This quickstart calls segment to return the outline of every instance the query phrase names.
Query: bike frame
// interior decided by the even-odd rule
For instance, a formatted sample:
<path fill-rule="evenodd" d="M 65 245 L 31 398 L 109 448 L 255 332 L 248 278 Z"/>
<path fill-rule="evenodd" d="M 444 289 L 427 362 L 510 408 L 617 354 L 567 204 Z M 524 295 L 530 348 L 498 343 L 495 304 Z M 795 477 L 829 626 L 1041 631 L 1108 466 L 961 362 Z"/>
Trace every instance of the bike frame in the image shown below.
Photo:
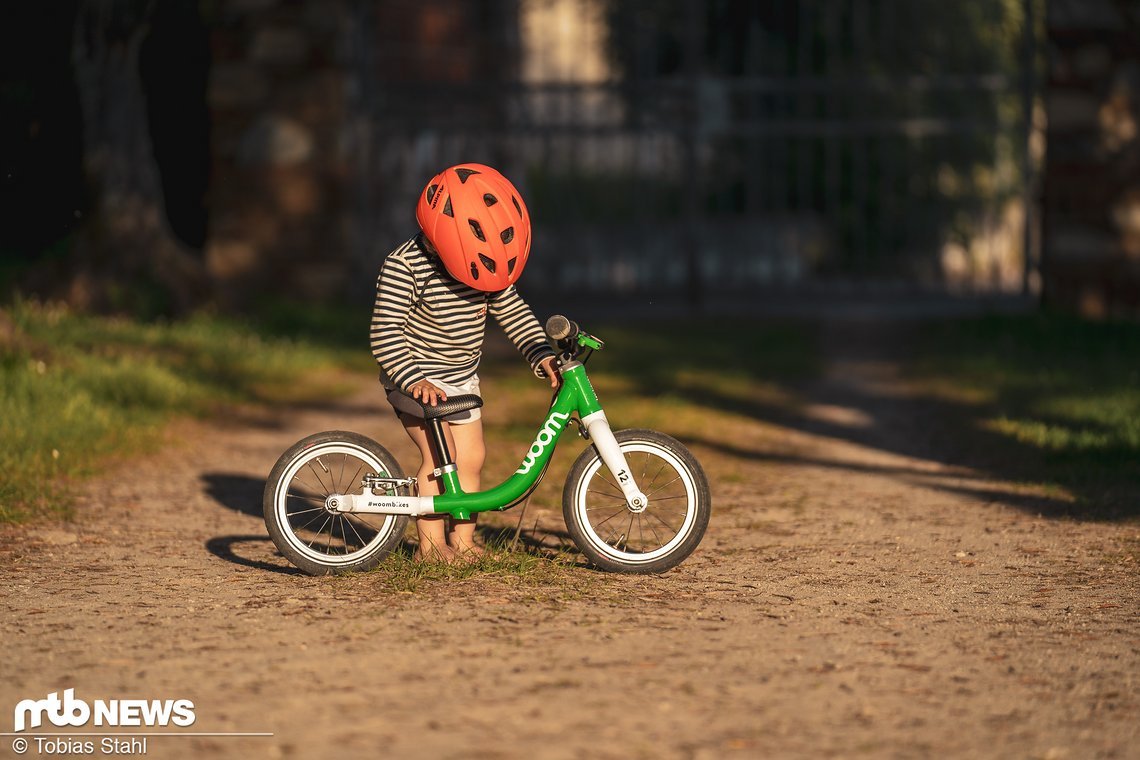
<path fill-rule="evenodd" d="M 577 414 L 589 438 L 625 495 L 629 508 L 636 512 L 643 511 L 648 504 L 647 498 L 638 488 L 583 365 L 575 360 L 561 366 L 562 385 L 552 404 L 545 420 L 520 465 L 507 480 L 492 489 L 469 493 L 462 490 L 457 473 L 453 466 L 438 472 L 445 492 L 438 496 L 376 495 L 367 487 L 360 494 L 332 495 L 325 501 L 329 509 L 336 512 L 411 515 L 448 514 L 459 519 L 469 519 L 472 514 L 509 507 L 521 500 L 537 485 L 561 436 L 570 424 L 572 415 Z"/>

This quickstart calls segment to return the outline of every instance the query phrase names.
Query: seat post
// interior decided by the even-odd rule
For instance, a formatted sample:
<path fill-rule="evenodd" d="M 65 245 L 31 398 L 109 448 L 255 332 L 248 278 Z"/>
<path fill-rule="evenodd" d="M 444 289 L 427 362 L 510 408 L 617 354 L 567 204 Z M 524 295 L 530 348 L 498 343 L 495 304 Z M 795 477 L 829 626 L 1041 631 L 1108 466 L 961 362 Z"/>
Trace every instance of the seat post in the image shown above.
<path fill-rule="evenodd" d="M 429 434 L 435 449 L 439 464 L 433 471 L 433 475 L 441 481 L 443 493 L 456 494 L 462 493 L 461 485 L 458 477 L 457 466 L 454 462 L 446 440 L 442 420 L 438 418 L 426 419 Z"/>
<path fill-rule="evenodd" d="M 426 420 L 430 437 L 434 447 L 439 465 L 439 469 L 443 469 L 449 465 L 454 465 L 443 428 L 443 421 L 439 418 L 431 418 Z"/>
<path fill-rule="evenodd" d="M 456 465 L 449 449 L 442 419 L 448 415 L 482 407 L 482 398 L 472 394 L 456 395 L 446 401 L 433 405 L 419 401 L 424 411 L 425 428 L 431 441 L 432 451 L 435 455 L 438 463 L 432 474 L 441 482 L 444 493 L 458 495 L 463 493 L 459 479 Z"/>

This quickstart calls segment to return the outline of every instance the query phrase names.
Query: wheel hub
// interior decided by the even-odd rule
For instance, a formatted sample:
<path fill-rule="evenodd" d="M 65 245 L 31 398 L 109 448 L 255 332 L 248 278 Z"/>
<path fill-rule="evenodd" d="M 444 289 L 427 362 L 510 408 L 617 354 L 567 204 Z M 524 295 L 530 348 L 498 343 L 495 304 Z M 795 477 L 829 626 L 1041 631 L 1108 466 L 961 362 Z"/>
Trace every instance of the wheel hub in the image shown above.
<path fill-rule="evenodd" d="M 640 513 L 645 511 L 648 506 L 648 498 L 641 494 L 639 494 L 627 501 L 627 506 L 630 511 L 634 513 Z"/>

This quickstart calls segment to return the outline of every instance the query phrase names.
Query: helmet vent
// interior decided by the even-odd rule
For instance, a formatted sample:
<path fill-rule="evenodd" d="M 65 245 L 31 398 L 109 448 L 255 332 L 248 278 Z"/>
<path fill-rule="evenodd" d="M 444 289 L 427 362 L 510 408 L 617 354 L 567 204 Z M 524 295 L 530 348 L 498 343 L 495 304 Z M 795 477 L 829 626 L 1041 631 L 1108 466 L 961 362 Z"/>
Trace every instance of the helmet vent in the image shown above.
<path fill-rule="evenodd" d="M 490 207 L 494 205 L 498 202 L 497 198 L 493 195 L 489 193 L 485 193 L 483 196 L 483 200 L 486 206 Z"/>
<path fill-rule="evenodd" d="M 470 269 L 473 279 L 478 280 L 479 276 L 479 272 L 476 264 L 473 261 L 470 265 Z"/>
<path fill-rule="evenodd" d="M 469 219 L 469 224 L 472 232 L 479 241 L 483 242 L 487 242 L 484 232 L 479 222 L 474 219 Z"/>
<path fill-rule="evenodd" d="M 502 231 L 500 236 L 503 243 L 508 245 L 514 238 L 514 227 L 512 226 Z"/>
<path fill-rule="evenodd" d="M 473 169 L 462 168 L 455 169 L 455 171 L 462 184 L 465 184 L 471 175 L 477 174 L 481 173 Z"/>
<path fill-rule="evenodd" d="M 508 274 L 512 274 L 514 270 L 517 261 L 517 257 L 513 257 L 507 261 L 508 269 Z"/>
<path fill-rule="evenodd" d="M 514 206 L 520 217 L 522 217 L 522 210 L 519 203 L 517 199 L 512 195 L 511 199 Z"/>
<path fill-rule="evenodd" d="M 432 203 L 433 199 L 436 194 L 438 188 L 438 184 L 431 184 L 427 190 L 426 197 L 429 204 Z"/>
<path fill-rule="evenodd" d="M 483 264 L 491 274 L 495 274 L 495 263 L 493 260 L 481 253 L 478 255 Z M 472 266 L 474 270 L 474 263 Z"/>
<path fill-rule="evenodd" d="M 445 202 L 444 207 L 442 213 L 446 215 L 454 218 L 454 214 L 452 208 L 451 200 L 450 195 Z"/>

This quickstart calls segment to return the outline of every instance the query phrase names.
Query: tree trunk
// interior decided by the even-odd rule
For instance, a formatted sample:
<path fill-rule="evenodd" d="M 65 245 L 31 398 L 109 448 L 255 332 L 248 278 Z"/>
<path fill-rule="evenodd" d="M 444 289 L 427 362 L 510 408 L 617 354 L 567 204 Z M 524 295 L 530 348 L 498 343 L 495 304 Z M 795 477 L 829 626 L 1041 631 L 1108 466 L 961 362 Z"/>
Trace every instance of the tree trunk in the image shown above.
<path fill-rule="evenodd" d="M 90 195 L 90 216 L 80 231 L 69 268 L 54 286 L 75 307 L 103 311 L 127 311 L 139 316 L 182 315 L 203 302 L 209 292 L 206 271 L 200 257 L 173 236 L 167 219 L 158 166 L 155 161 L 140 70 L 140 49 L 147 36 L 156 0 L 81 0 L 74 27 L 73 60 L 83 119 L 84 171 Z"/>

